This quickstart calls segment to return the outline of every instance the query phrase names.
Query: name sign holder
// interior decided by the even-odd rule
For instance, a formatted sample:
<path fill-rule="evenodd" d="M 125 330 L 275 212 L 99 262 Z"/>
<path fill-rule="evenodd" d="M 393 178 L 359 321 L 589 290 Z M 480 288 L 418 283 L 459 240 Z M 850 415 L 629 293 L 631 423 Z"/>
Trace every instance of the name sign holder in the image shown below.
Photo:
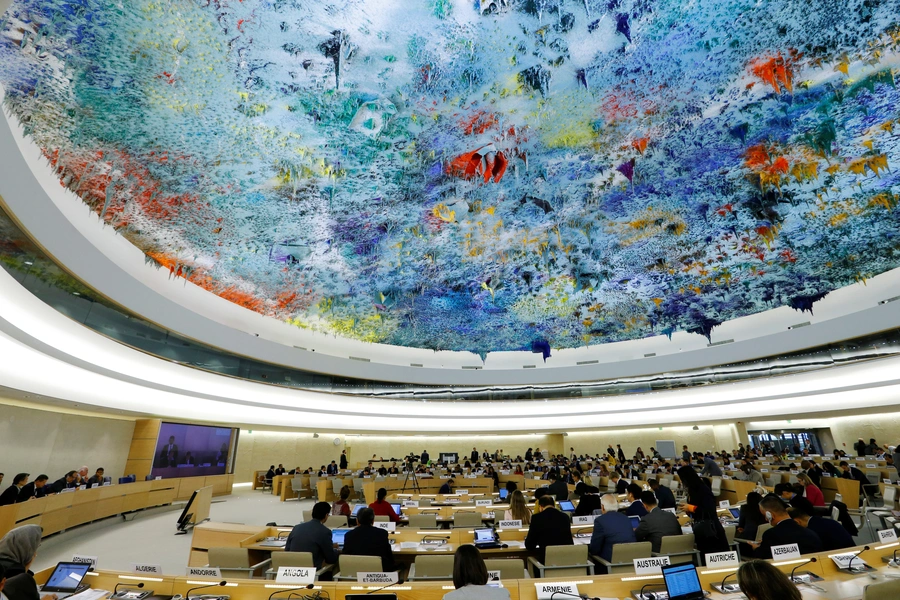
<path fill-rule="evenodd" d="M 387 522 L 374 522 L 374 526 L 378 528 L 383 529 L 387 531 L 392 532 L 396 531 L 396 523 L 389 521 Z"/>
<path fill-rule="evenodd" d="M 219 567 L 187 567 L 186 574 L 189 577 L 205 577 L 217 579 L 221 579 L 221 573 Z"/>
<path fill-rule="evenodd" d="M 557 600 L 562 597 L 580 597 L 576 583 L 572 582 L 556 582 L 552 583 L 535 583 L 538 600 Z"/>
<path fill-rule="evenodd" d="M 670 565 L 670 560 L 668 556 L 660 556 L 662 557 L 639 558 L 633 560 L 635 574 L 639 576 L 644 575 L 657 575 L 661 573 L 661 567 Z"/>
<path fill-rule="evenodd" d="M 96 569 L 98 564 L 98 560 L 97 556 L 83 555 L 75 554 L 72 558 L 72 563 L 88 564 L 92 565 Z"/>
<path fill-rule="evenodd" d="M 773 560 L 789 560 L 800 559 L 801 555 L 798 544 L 794 543 L 795 544 L 790 544 L 775 546 L 771 546 L 771 551 Z"/>
<path fill-rule="evenodd" d="M 276 583 L 307 584 L 314 583 L 315 579 L 316 571 L 314 567 L 285 567 L 283 566 L 278 568 L 275 579 Z"/>
<path fill-rule="evenodd" d="M 498 526 L 499 529 L 518 529 L 523 527 L 523 524 L 522 520 L 500 520 Z"/>
<path fill-rule="evenodd" d="M 132 572 L 137 575 L 162 575 L 163 571 L 161 565 L 155 564 L 148 564 L 134 563 L 132 566 Z"/>
<path fill-rule="evenodd" d="M 591 515 L 583 515 L 581 516 L 576 516 L 572 517 L 572 521 L 573 525 L 589 525 L 593 524 L 595 517 Z"/>
<path fill-rule="evenodd" d="M 363 584 L 368 584 L 391 585 L 399 582 L 399 572 L 361 572 L 357 572 L 357 582 Z"/>

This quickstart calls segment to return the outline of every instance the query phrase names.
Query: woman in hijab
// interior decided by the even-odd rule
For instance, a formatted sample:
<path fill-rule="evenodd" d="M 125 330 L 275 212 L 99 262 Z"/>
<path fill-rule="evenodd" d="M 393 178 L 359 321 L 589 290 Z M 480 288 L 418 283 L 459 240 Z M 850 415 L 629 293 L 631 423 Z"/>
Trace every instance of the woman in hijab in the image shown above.
<path fill-rule="evenodd" d="M 36 556 L 37 550 L 41 542 L 42 528 L 37 525 L 25 525 L 9 531 L 0 541 L 0 564 L 4 567 L 7 579 L 4 589 L 4 594 L 11 600 L 39 600 L 40 596 L 37 585 L 29 568 Z"/>
<path fill-rule="evenodd" d="M 702 556 L 711 553 L 728 551 L 729 545 L 724 529 L 717 515 L 717 504 L 711 490 L 703 481 L 690 465 L 683 465 L 677 472 L 681 482 L 687 491 L 687 502 L 684 507 L 686 511 L 691 514 L 694 522 L 693 527 L 697 548 Z"/>

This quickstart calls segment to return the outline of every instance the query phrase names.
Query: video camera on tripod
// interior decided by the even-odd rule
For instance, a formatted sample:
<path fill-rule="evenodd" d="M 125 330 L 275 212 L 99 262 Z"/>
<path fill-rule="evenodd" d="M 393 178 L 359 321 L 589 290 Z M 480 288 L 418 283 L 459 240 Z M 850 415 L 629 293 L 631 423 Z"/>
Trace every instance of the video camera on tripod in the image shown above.
<path fill-rule="evenodd" d="M 416 455 L 412 453 L 408 454 L 403 460 L 408 463 L 411 464 L 416 462 L 420 462 L 421 458 L 421 455 Z"/>

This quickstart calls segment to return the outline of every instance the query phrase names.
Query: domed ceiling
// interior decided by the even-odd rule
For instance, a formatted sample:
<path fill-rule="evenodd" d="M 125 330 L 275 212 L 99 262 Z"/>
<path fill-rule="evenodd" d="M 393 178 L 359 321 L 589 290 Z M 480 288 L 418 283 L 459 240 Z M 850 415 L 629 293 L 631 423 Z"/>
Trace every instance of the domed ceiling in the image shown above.
<path fill-rule="evenodd" d="M 302 328 L 367 341 L 418 348 L 486 352 L 574 347 L 686 331 L 706 335 L 724 321 L 783 305 L 806 311 L 828 292 L 900 266 L 898 179 L 900 93 L 895 86 L 900 2 L 870 0 L 781 1 L 523 0 L 336 0 L 332 2 L 18 0 L 0 20 L 0 81 L 6 89 L 5 104 L 41 149 L 62 184 L 147 256 L 147 261 L 235 303 Z"/>

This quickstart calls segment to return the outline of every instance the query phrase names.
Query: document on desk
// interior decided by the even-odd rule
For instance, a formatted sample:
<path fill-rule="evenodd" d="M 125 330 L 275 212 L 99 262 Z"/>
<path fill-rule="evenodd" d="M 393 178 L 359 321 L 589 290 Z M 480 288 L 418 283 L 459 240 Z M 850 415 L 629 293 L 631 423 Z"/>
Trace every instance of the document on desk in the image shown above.
<path fill-rule="evenodd" d="M 502 541 L 510 548 L 524 548 L 524 542 L 522 541 Z"/>
<path fill-rule="evenodd" d="M 79 593 L 68 597 L 79 600 L 99 600 L 108 597 L 111 593 L 110 591 L 101 589 L 90 589 L 90 588 Z"/>
<path fill-rule="evenodd" d="M 417 549 L 419 546 L 419 542 L 412 541 L 414 542 L 401 542 L 400 545 L 400 550 Z"/>

